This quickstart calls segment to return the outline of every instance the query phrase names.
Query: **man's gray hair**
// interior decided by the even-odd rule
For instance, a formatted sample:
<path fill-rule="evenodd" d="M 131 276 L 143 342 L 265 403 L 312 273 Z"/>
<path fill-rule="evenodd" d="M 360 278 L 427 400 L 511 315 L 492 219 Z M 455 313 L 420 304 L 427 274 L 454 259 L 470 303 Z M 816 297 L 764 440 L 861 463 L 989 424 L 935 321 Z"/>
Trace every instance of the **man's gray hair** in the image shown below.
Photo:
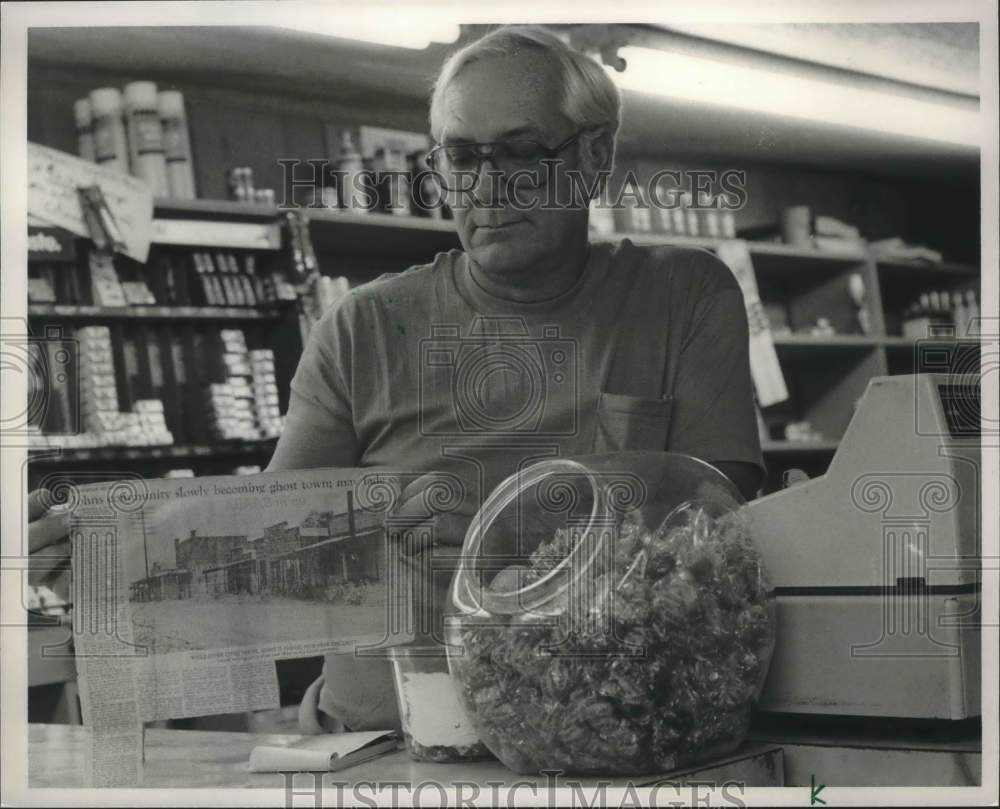
<path fill-rule="evenodd" d="M 528 48 L 538 51 L 556 67 L 558 78 L 563 89 L 562 112 L 578 130 L 603 127 L 613 136 L 618 132 L 621 116 L 621 98 L 617 88 L 600 64 L 572 48 L 551 32 L 537 26 L 506 26 L 490 33 L 456 51 L 444 63 L 433 88 L 430 107 L 431 134 L 436 139 L 440 138 L 443 126 L 441 103 L 447 87 L 462 69 L 472 63 L 491 56 L 511 57 Z"/>

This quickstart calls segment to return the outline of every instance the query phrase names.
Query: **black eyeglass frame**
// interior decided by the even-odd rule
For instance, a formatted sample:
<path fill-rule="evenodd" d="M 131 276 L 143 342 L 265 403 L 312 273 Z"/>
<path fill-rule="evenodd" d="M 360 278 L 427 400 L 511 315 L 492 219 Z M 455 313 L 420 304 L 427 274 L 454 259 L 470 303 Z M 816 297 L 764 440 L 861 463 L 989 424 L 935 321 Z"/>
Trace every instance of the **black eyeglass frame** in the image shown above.
<path fill-rule="evenodd" d="M 580 130 L 565 140 L 553 147 L 547 147 L 543 143 L 529 139 L 517 139 L 479 143 L 473 142 L 449 144 L 439 144 L 426 154 L 425 159 L 426 164 L 434 173 L 443 187 L 450 191 L 460 191 L 468 189 L 448 187 L 444 175 L 435 165 L 436 155 L 449 148 L 464 147 L 474 147 L 478 153 L 478 157 L 475 169 L 462 170 L 457 173 L 478 174 L 485 160 L 490 160 L 496 169 L 495 155 L 497 147 L 512 143 L 531 143 L 537 146 L 541 156 L 535 163 L 540 166 L 547 165 L 545 161 L 551 161 L 583 135 L 586 130 Z M 548 181 L 548 172 L 546 172 L 544 180 L 533 187 L 539 188 L 545 186 Z M 513 174 L 529 171 L 526 167 L 516 170 Z"/>

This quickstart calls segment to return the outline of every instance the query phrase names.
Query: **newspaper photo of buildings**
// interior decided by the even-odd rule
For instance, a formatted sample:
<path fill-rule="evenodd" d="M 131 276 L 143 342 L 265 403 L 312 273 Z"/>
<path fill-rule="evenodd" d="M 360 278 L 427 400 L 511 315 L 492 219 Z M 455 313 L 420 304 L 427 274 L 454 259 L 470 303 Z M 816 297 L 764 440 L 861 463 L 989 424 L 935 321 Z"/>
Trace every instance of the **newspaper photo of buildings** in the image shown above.
<path fill-rule="evenodd" d="M 358 506 L 352 488 L 344 486 L 318 494 L 218 497 L 147 507 L 132 526 L 126 562 L 127 592 L 134 642 L 154 653 L 269 645 L 291 641 L 370 637 L 384 634 L 388 610 L 384 513 Z"/>

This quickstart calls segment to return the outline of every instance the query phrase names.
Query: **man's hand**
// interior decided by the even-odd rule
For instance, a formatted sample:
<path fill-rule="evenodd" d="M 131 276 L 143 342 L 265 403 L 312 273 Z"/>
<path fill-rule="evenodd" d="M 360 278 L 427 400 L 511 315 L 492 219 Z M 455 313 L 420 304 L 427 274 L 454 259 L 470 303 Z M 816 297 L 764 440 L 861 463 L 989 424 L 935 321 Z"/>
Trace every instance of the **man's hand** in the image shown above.
<path fill-rule="evenodd" d="M 32 557 L 30 566 L 33 579 L 42 579 L 57 568 L 65 567 L 71 554 L 71 544 L 68 539 L 70 515 L 70 510 L 64 506 L 55 505 L 51 492 L 46 489 L 39 489 L 30 493 L 28 499 L 28 529 L 29 553 Z"/>
<path fill-rule="evenodd" d="M 461 547 L 470 523 L 480 506 L 481 500 L 478 483 L 466 475 L 459 475 L 451 471 L 426 473 L 410 483 L 401 493 L 400 504 L 393 511 L 390 518 L 411 521 L 413 541 L 400 549 L 403 554 L 408 556 L 423 552 L 430 544 Z"/>

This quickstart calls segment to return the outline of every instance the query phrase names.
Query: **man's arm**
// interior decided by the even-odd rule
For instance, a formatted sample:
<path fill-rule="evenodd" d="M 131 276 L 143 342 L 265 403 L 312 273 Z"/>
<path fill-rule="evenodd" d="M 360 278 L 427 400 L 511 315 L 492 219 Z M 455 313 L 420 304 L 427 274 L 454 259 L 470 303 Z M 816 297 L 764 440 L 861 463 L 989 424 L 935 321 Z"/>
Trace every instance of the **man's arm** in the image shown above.
<path fill-rule="evenodd" d="M 352 339 L 349 313 L 345 305 L 336 305 L 313 326 L 291 383 L 289 406 L 284 427 L 266 471 L 289 470 L 326 467 L 354 467 L 359 465 L 361 453 L 354 426 L 350 380 Z"/>
<path fill-rule="evenodd" d="M 345 417 L 334 413 L 293 390 L 284 427 L 266 471 L 295 470 L 326 467 L 350 468 L 359 465 L 359 456 L 357 442 L 351 422 Z"/>
<path fill-rule="evenodd" d="M 667 447 L 673 451 L 682 452 L 708 461 L 729 477 L 747 500 L 754 498 L 763 479 L 764 468 L 754 402 L 754 395 L 749 363 L 749 333 L 743 296 L 727 268 L 718 261 L 706 256 L 705 273 L 717 273 L 714 289 L 697 302 L 692 313 L 690 332 L 686 336 L 673 387 L 674 403 Z"/>

